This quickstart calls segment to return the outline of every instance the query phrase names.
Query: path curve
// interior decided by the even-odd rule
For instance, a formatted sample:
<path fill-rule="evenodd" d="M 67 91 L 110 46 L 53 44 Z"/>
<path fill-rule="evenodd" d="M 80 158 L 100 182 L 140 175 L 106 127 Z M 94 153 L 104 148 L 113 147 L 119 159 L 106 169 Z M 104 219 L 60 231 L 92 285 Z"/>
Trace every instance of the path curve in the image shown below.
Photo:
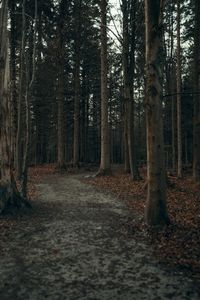
<path fill-rule="evenodd" d="M 149 246 L 135 240 L 127 234 L 126 222 L 131 216 L 126 207 L 121 202 L 111 195 L 99 192 L 95 188 L 85 184 L 79 180 L 81 176 L 49 175 L 37 186 L 40 196 L 36 202 L 33 215 L 21 218 L 12 231 L 1 239 L 0 278 L 0 299 L 23 300 L 33 299 L 38 300 L 48 299 L 69 300 L 81 299 L 88 300 L 131 300 L 176 299 L 185 300 L 200 299 L 200 293 L 190 280 L 181 274 L 176 274 L 162 269 L 153 258 L 151 250 Z"/>

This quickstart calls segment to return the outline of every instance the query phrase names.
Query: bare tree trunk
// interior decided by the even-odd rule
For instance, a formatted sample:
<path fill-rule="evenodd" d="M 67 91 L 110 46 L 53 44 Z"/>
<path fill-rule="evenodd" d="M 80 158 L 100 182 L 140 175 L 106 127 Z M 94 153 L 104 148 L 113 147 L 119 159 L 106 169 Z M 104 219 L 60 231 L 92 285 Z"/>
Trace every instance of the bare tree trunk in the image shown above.
<path fill-rule="evenodd" d="M 170 55 L 171 65 L 170 72 L 171 70 L 170 83 L 170 92 L 173 94 L 177 93 L 176 92 L 176 85 L 175 87 L 176 79 L 176 69 L 175 67 L 173 54 L 174 50 L 174 23 L 173 12 L 170 17 Z M 172 169 L 174 173 L 176 169 L 176 157 L 175 130 L 175 106 L 176 100 L 174 94 L 173 96 L 172 94 L 171 103 L 171 119 L 172 141 L 171 139 L 172 147 Z M 174 4 L 172 0 L 172 5 L 173 5 L 172 9 L 174 12 Z"/>
<path fill-rule="evenodd" d="M 26 0 L 23 0 L 22 7 L 22 38 L 21 45 L 20 64 L 20 70 L 19 89 L 18 108 L 18 113 L 17 118 L 18 122 L 17 131 L 16 150 L 16 165 L 17 175 L 18 179 L 20 179 L 22 175 L 22 125 L 22 113 L 23 93 L 23 87 L 24 75 L 25 69 L 24 71 L 25 51 L 25 35 L 26 27 L 25 12 L 25 8 Z"/>
<path fill-rule="evenodd" d="M 200 92 L 200 38 L 200 2 L 197 0 L 195 0 L 195 35 L 194 40 L 195 44 L 194 57 L 194 90 L 194 106 L 193 127 L 193 178 L 196 183 L 200 183 L 200 95 L 196 92 Z"/>
<path fill-rule="evenodd" d="M 127 0 L 123 0 L 122 2 L 123 24 L 123 49 L 122 53 L 123 71 L 123 88 L 124 110 L 124 163 L 125 173 L 129 173 L 132 168 L 130 164 L 130 155 L 132 152 L 130 141 L 130 117 L 129 108 L 130 110 L 130 101 L 133 99 L 130 99 L 130 92 L 129 71 L 129 32 L 128 27 L 129 29 L 128 18 L 128 2 Z"/>
<path fill-rule="evenodd" d="M 28 59 L 29 60 L 28 54 L 27 52 L 26 63 L 26 82 L 25 101 L 25 123 L 26 129 L 24 145 L 24 150 L 22 164 L 22 177 L 21 175 L 22 183 L 22 194 L 24 198 L 27 198 L 27 192 L 28 172 L 28 159 L 29 149 L 30 129 L 30 108 L 29 89 L 29 78 L 30 74 L 29 63 Z"/>
<path fill-rule="evenodd" d="M 177 174 L 178 178 L 182 178 L 182 139 L 181 112 L 181 55 L 180 36 L 180 0 L 177 0 L 177 133 L 178 161 L 178 170 Z"/>
<path fill-rule="evenodd" d="M 124 97 L 123 95 L 124 101 L 124 113 L 123 120 L 124 126 L 123 130 L 124 138 L 124 169 L 125 173 L 130 173 L 130 165 L 129 154 L 128 137 L 128 103 L 126 98 L 125 100 L 125 86 L 124 89 Z"/>
<path fill-rule="evenodd" d="M 16 144 L 17 124 L 17 97 L 16 76 L 16 43 L 17 39 L 16 34 L 16 4 L 13 0 L 10 3 L 10 24 L 11 22 L 10 28 L 11 26 L 10 33 L 10 62 L 11 82 L 11 115 L 12 131 L 11 135 L 12 143 L 12 163 L 14 164 L 15 157 L 14 156 L 16 148 Z"/>
<path fill-rule="evenodd" d="M 0 178 L 0 213 L 12 208 L 16 207 L 20 207 L 26 203 L 21 197 L 17 189 L 16 184 L 13 173 L 12 165 L 11 148 L 11 140 L 10 138 L 11 134 L 10 121 L 11 113 L 9 110 L 9 92 L 10 74 L 9 55 L 8 46 L 7 23 L 8 18 L 7 14 L 8 0 L 3 0 L 1 4 L 2 4 L 0 11 L 0 155 L 1 159 Z"/>
<path fill-rule="evenodd" d="M 62 169 L 65 168 L 65 148 L 64 129 L 64 76 L 63 63 L 59 63 L 58 70 L 58 114 L 57 118 L 58 124 L 58 147 L 57 158 L 58 168 Z"/>
<path fill-rule="evenodd" d="M 135 127 L 135 105 L 134 88 L 134 84 L 135 56 L 136 34 L 136 0 L 132 0 L 131 2 L 130 11 L 130 25 L 131 29 L 130 38 L 130 52 L 129 57 L 130 55 L 129 64 L 130 64 L 128 72 L 129 73 L 130 91 L 129 113 L 128 120 L 128 138 L 129 152 L 129 156 L 131 171 L 131 176 L 133 180 L 140 180 L 141 178 L 138 167 L 136 148 Z"/>
<path fill-rule="evenodd" d="M 24 198 L 27 198 L 27 193 L 28 173 L 28 169 L 30 146 L 30 99 L 32 92 L 33 85 L 35 78 L 35 67 L 36 61 L 35 63 L 36 55 L 36 43 L 37 23 L 37 16 L 38 8 L 37 1 L 39 0 L 35 0 L 35 5 L 34 26 L 34 30 L 33 39 L 32 43 L 33 43 L 32 63 L 32 69 L 30 73 L 30 69 L 29 64 L 30 64 L 28 55 L 27 53 L 26 68 L 26 83 L 25 104 L 25 111 L 26 121 L 25 119 L 26 129 L 25 144 L 23 161 L 22 174 L 22 194 Z M 29 79 L 30 75 L 29 75 L 31 72 L 31 78 Z M 30 45 L 30 49 L 31 47 L 32 45 Z"/>
<path fill-rule="evenodd" d="M 153 0 L 145 0 L 145 11 L 146 33 L 146 73 L 147 77 L 146 90 L 146 102 L 147 124 L 147 160 L 148 190 L 147 201 L 145 211 L 145 220 L 148 225 L 155 226 L 161 226 L 169 223 L 166 204 L 166 177 L 164 165 L 164 151 L 163 132 L 162 109 L 162 105 L 161 98 L 162 88 L 161 84 L 162 80 L 162 66 L 161 68 L 162 60 L 161 56 L 162 50 L 162 42 L 163 34 L 162 30 L 163 20 L 163 8 L 164 4 L 162 0 L 157 1 Z"/>
<path fill-rule="evenodd" d="M 81 137 L 80 154 L 81 152 L 80 158 L 82 162 L 87 162 L 87 142 L 88 138 L 87 134 L 88 118 L 88 110 L 89 92 L 89 81 L 86 75 L 85 69 L 86 71 L 86 67 L 84 64 L 82 74 L 82 104 L 81 113 L 82 111 L 81 120 Z"/>
<path fill-rule="evenodd" d="M 175 171 L 176 167 L 176 159 L 175 142 L 175 100 L 173 95 L 172 97 L 171 108 L 172 114 L 171 112 L 172 124 L 172 142 L 171 140 L 172 144 L 172 166 L 173 172 Z"/>
<path fill-rule="evenodd" d="M 122 59 L 123 63 L 123 70 L 124 92 L 124 141 L 125 147 L 124 146 L 125 165 L 125 171 L 131 173 L 132 179 L 140 179 L 139 172 L 137 166 L 136 153 L 134 145 L 135 136 L 134 135 L 134 90 L 134 78 L 135 56 L 135 18 L 136 4 L 135 0 L 130 2 L 126 0 L 122 0 L 123 25 L 123 55 Z"/>
<path fill-rule="evenodd" d="M 101 0 L 101 55 L 101 160 L 100 165 L 99 174 L 102 175 L 110 173 L 110 160 L 109 141 L 109 137 L 108 116 L 108 101 L 107 78 L 108 71 L 107 52 L 107 29 L 106 31 L 107 22 L 106 18 L 107 14 L 107 0 Z"/>
<path fill-rule="evenodd" d="M 64 124 L 65 124 L 64 119 L 64 50 L 64 29 L 63 31 L 64 25 L 64 20 L 65 16 L 63 11 L 65 6 L 64 1 L 62 0 L 60 4 L 59 10 L 60 10 L 59 14 L 58 33 L 58 51 L 59 55 L 58 60 L 58 114 L 57 118 L 58 130 L 58 149 L 57 156 L 58 168 L 62 169 L 65 168 L 65 140 L 64 133 L 65 135 Z"/>
<path fill-rule="evenodd" d="M 80 128 L 80 45 L 81 17 L 81 10 L 82 0 L 76 0 L 75 5 L 75 22 L 76 26 L 75 41 L 75 63 L 74 84 L 75 91 L 74 104 L 74 131 L 73 152 L 73 165 L 74 167 L 78 167 L 79 163 L 79 150 L 80 146 L 79 142 Z"/>

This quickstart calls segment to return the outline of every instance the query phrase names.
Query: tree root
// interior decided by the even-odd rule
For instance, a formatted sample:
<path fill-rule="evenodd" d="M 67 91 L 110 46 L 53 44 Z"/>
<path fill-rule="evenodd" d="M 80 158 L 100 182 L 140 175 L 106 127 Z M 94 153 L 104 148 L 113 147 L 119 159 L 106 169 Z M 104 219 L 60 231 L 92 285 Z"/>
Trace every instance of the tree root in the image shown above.
<path fill-rule="evenodd" d="M 0 184 L 0 214 L 5 214 L 18 210 L 25 208 L 31 208 L 31 205 L 29 201 L 21 196 L 16 186 L 13 182 L 11 183 L 7 181 L 1 181 Z"/>

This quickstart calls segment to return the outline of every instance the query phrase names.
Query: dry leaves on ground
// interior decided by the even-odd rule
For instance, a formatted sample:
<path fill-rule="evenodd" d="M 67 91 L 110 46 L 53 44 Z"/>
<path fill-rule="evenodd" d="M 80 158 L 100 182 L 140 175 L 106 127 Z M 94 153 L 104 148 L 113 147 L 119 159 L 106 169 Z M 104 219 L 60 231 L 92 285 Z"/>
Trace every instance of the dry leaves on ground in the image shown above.
<path fill-rule="evenodd" d="M 136 227 L 137 231 L 148 233 L 148 238 L 154 247 L 156 254 L 160 261 L 160 262 L 178 266 L 190 273 L 196 279 L 200 280 L 200 236 L 199 232 L 200 226 L 200 188 L 194 184 L 189 177 L 179 180 L 174 177 L 170 178 L 174 187 L 167 190 L 167 202 L 171 225 L 159 231 L 147 230 L 143 222 L 143 218 L 145 205 L 146 196 L 145 181 L 132 181 L 129 175 L 123 174 L 123 171 L 117 171 L 113 176 L 98 177 L 87 180 L 88 183 L 107 191 L 111 192 L 121 199 L 125 201 L 128 206 L 138 218 L 134 221 L 132 226 Z M 135 227 L 132 232 L 136 232 Z"/>

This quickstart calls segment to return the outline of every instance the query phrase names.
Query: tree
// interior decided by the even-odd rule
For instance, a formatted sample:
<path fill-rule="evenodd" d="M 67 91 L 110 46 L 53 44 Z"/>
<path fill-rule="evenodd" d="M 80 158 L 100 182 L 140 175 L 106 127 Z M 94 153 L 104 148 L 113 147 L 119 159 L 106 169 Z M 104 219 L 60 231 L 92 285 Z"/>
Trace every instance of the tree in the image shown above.
<path fill-rule="evenodd" d="M 17 21 L 16 10 L 16 3 L 13 1 L 8 1 L 8 4 L 10 12 L 10 62 L 11 76 L 10 74 L 11 80 L 11 110 L 12 132 L 12 154 L 13 156 L 12 159 L 14 163 L 14 155 L 16 147 L 16 143 L 17 125 L 17 79 L 16 60 L 17 40 L 16 25 Z"/>
<path fill-rule="evenodd" d="M 20 195 L 17 189 L 16 183 L 13 172 L 10 134 L 11 130 L 10 125 L 10 115 L 9 94 L 10 72 L 10 67 L 9 60 L 10 62 L 8 47 L 8 34 L 7 30 L 8 14 L 8 0 L 3 0 L 0 12 L 0 213 L 1 213 L 10 208 L 17 207 L 21 207 L 22 205 L 27 203 Z"/>
<path fill-rule="evenodd" d="M 127 0 L 123 0 L 121 6 L 123 17 L 123 33 L 122 54 L 123 76 L 123 93 L 124 115 L 124 162 L 125 172 L 128 173 L 132 170 L 133 170 L 132 152 L 131 141 L 131 135 L 130 137 L 131 131 L 130 123 L 131 111 L 130 113 L 132 99 L 131 98 L 131 84 L 129 76 L 129 71 L 130 67 L 129 62 L 130 55 L 129 50 L 129 15 L 129 7 L 128 2 Z"/>
<path fill-rule="evenodd" d="M 64 32 L 65 10 L 65 1 L 61 1 L 59 6 L 58 25 L 58 54 L 59 52 L 58 61 L 58 87 L 57 91 L 58 107 L 58 118 L 57 122 L 58 126 L 58 140 L 57 144 L 58 146 L 57 148 L 58 152 L 57 154 L 58 166 L 60 169 L 65 168 L 65 132 L 64 123 L 65 125 L 64 118 L 64 97 L 65 99 L 64 92 L 64 60 L 65 49 Z"/>
<path fill-rule="evenodd" d="M 199 93 L 200 89 L 200 65 L 199 67 L 200 61 L 200 2 L 197 0 L 195 0 L 195 23 L 194 44 L 194 106 L 193 127 L 193 177 L 195 182 L 199 183 L 200 181 L 200 97 Z"/>
<path fill-rule="evenodd" d="M 33 38 L 31 38 L 29 44 L 29 48 L 26 55 L 26 80 L 25 101 L 25 128 L 26 128 L 24 152 L 23 156 L 22 175 L 22 194 L 24 198 L 27 198 L 27 193 L 28 173 L 28 169 L 30 157 L 30 123 L 31 122 L 30 117 L 30 99 L 33 93 L 32 92 L 32 91 L 35 78 L 36 60 L 35 62 L 36 56 L 36 40 L 37 26 L 38 4 L 38 0 L 33 1 L 35 5 L 34 18 L 34 29 L 32 29 L 33 33 Z"/>
<path fill-rule="evenodd" d="M 101 158 L 100 165 L 99 174 L 102 175 L 110 173 L 110 162 L 109 139 L 108 116 L 108 100 L 107 79 L 108 68 L 107 57 L 107 27 L 106 29 L 107 23 L 107 12 L 106 14 L 107 8 L 107 0 L 101 0 L 100 6 L 101 8 Z"/>
<path fill-rule="evenodd" d="M 21 179 L 22 173 L 22 160 L 23 162 L 22 155 L 23 150 L 22 152 L 23 146 L 22 147 L 23 126 L 23 113 L 22 115 L 23 107 L 24 93 L 25 63 L 25 49 L 26 43 L 25 45 L 26 39 L 26 16 L 25 12 L 26 0 L 23 0 L 22 5 L 22 13 L 21 11 L 22 17 L 22 29 L 21 27 L 22 34 L 21 39 L 20 60 L 20 66 L 19 91 L 17 115 L 17 129 L 16 150 L 16 165 L 17 175 L 18 179 Z"/>
<path fill-rule="evenodd" d="M 73 167 L 77 167 L 79 163 L 79 142 L 80 114 L 80 51 L 81 31 L 81 20 L 82 0 L 76 0 L 75 3 L 75 49 L 74 53 L 75 57 L 75 61 L 74 80 L 74 91 L 75 95 L 74 100 L 74 131 L 73 150 Z"/>
<path fill-rule="evenodd" d="M 147 129 L 147 164 L 148 190 L 147 201 L 145 211 L 145 220 L 148 225 L 154 226 L 168 224 L 169 220 L 166 204 L 166 180 L 164 164 L 164 150 L 163 133 L 162 110 L 161 93 L 162 95 L 162 49 L 163 27 L 163 14 L 164 2 L 161 0 L 145 0 L 145 11 L 146 33 L 146 99 Z"/>
<path fill-rule="evenodd" d="M 181 18 L 180 9 L 180 0 L 177 0 L 177 137 L 178 165 L 178 174 L 177 172 L 178 178 L 181 178 L 182 176 L 182 131 L 181 112 L 181 54 L 180 35 L 180 16 Z"/>
<path fill-rule="evenodd" d="M 140 179 L 139 171 L 137 167 L 136 152 L 135 142 L 134 125 L 134 77 L 135 65 L 136 31 L 136 1 L 134 0 L 130 1 L 124 0 L 122 2 L 123 24 L 123 45 L 122 58 L 123 70 L 124 92 L 124 132 L 125 164 L 125 171 L 128 172 L 130 171 L 132 179 Z"/>

